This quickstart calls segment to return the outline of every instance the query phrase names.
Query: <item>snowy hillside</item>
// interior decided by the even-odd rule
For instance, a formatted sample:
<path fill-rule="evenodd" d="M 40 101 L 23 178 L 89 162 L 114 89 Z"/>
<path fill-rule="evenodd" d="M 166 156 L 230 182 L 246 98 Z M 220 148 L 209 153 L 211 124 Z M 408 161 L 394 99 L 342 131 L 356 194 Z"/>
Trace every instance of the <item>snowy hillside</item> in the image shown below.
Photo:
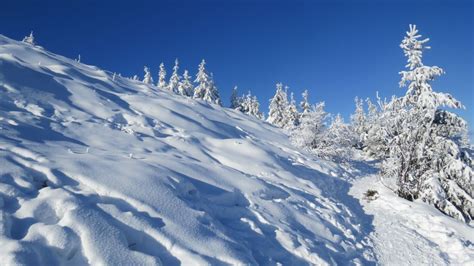
<path fill-rule="evenodd" d="M 41 48 L 8 39 L 0 35 L 0 260 L 2 264 L 63 265 L 103 264 L 112 265 L 203 265 L 207 264 L 260 265 L 300 265 L 401 264 L 470 264 L 474 258 L 473 228 L 446 216 L 422 203 L 410 203 L 383 191 L 383 187 L 371 176 L 358 180 L 353 187 L 347 173 L 335 163 L 319 160 L 292 147 L 287 136 L 279 129 L 241 112 L 182 97 L 141 82 L 119 77 L 105 71 L 51 53 Z M 361 196 L 371 186 L 380 192 L 380 198 L 368 203 Z M 413 204 L 416 216 L 407 216 L 406 208 L 411 208 Z M 413 220 L 419 223 L 418 228 L 405 226 Z"/>
<path fill-rule="evenodd" d="M 342 171 L 333 164 L 309 159 L 294 150 L 279 129 L 235 111 L 170 94 L 139 82 L 117 77 L 114 81 L 111 74 L 92 66 L 88 66 L 32 46 L 0 37 L 0 240 L 0 259 L 3 263 L 56 264 L 183 264 L 307 264 L 345 264 L 371 261 L 373 257 L 368 240 L 370 217 L 363 213 L 357 200 L 347 195 L 350 185 L 338 177 Z"/>

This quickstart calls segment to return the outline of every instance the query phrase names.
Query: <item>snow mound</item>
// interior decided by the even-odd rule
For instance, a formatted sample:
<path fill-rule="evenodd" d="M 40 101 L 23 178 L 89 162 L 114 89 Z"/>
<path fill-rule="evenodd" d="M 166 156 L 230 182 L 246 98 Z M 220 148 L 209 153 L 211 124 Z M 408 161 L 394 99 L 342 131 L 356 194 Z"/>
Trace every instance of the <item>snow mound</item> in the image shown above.
<path fill-rule="evenodd" d="M 368 234 L 371 230 L 371 216 L 364 214 L 358 200 L 348 195 L 350 184 L 339 177 L 343 171 L 332 163 L 314 159 L 298 152 L 289 144 L 288 137 L 275 127 L 239 112 L 172 94 L 141 82 L 114 76 L 109 72 L 56 55 L 41 48 L 8 39 L 0 35 L 0 247 L 0 261 L 5 264 L 55 265 L 60 264 L 161 265 L 240 264 L 283 265 L 366 264 L 374 260 Z"/>

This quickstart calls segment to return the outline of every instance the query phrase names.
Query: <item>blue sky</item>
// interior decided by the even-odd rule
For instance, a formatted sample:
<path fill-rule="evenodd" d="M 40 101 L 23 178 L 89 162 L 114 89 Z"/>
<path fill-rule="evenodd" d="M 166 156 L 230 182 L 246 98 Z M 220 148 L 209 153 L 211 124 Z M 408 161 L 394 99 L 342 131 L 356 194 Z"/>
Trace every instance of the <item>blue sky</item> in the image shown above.
<path fill-rule="evenodd" d="M 201 59 L 207 59 L 209 71 L 213 72 L 224 101 L 227 105 L 231 89 L 236 84 L 242 93 L 250 89 L 260 99 L 262 111 L 267 112 L 269 98 L 273 95 L 276 82 L 282 82 L 295 92 L 298 102 L 303 89 L 309 89 L 311 102 L 325 101 L 329 112 L 342 114 L 347 118 L 354 108 L 353 100 L 355 96 L 374 97 L 377 90 L 382 96 L 401 95 L 405 90 L 398 88 L 399 74 L 406 62 L 399 45 L 410 23 L 417 24 L 422 34 L 431 39 L 432 50 L 425 53 L 425 65 L 435 64 L 445 69 L 446 74 L 434 83 L 435 90 L 449 92 L 462 101 L 467 109 L 459 113 L 474 126 L 474 81 L 473 5 L 472 1 L 313 1 L 216 1 L 92 1 L 84 0 L 54 1 L 15 1 L 2 1 L 0 12 L 0 33 L 19 40 L 33 29 L 38 43 L 53 52 L 74 58 L 81 53 L 82 61 L 127 76 L 142 75 L 143 65 L 150 66 L 156 79 L 159 62 L 163 61 L 170 73 L 174 59 L 179 57 L 182 69 L 187 68 L 194 74 Z"/>

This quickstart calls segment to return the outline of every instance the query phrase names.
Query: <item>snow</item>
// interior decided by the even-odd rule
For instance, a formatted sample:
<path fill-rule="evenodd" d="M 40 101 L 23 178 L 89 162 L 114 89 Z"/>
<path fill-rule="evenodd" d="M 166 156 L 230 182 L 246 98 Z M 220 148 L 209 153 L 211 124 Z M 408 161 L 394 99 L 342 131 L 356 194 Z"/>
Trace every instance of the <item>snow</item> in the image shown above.
<path fill-rule="evenodd" d="M 365 203 L 358 193 L 375 183 L 367 179 L 360 179 L 348 195 L 352 185 L 345 170 L 335 163 L 318 159 L 293 147 L 283 131 L 256 118 L 231 109 L 174 94 L 136 80 L 130 80 L 49 52 L 42 48 L 9 39 L 0 35 L 0 247 L 1 264 L 60 265 L 106 264 L 111 265 L 206 265 L 211 264 L 256 265 L 302 265 L 399 264 L 424 262 L 466 264 L 473 260 L 473 228 L 431 210 L 427 205 L 410 203 L 385 193 L 372 203 Z M 404 226 L 403 219 L 417 219 L 412 229 Z M 397 238 L 390 239 L 391 231 L 384 223 L 390 220 Z M 396 256 L 395 251 L 411 252 L 406 256 Z M 404 210 L 412 206 L 413 217 Z M 413 241 L 406 245 L 395 240 Z"/>

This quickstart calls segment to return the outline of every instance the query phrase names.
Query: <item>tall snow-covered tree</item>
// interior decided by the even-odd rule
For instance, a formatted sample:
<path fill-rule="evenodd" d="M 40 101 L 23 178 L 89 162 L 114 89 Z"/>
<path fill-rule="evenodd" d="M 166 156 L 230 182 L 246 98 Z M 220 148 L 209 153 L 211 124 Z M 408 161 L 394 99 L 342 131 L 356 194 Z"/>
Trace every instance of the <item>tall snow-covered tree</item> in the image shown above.
<path fill-rule="evenodd" d="M 35 38 L 33 34 L 33 30 L 32 32 L 31 30 L 30 35 L 24 37 L 22 41 L 25 43 L 27 43 L 31 45 L 35 45 Z"/>
<path fill-rule="evenodd" d="M 179 64 L 178 59 L 175 59 L 175 64 L 173 68 L 173 72 L 170 78 L 168 86 L 167 85 L 168 89 L 169 90 L 175 93 L 178 93 L 178 87 L 180 83 L 181 78 L 178 72 L 179 70 Z M 161 73 L 161 69 L 160 67 L 160 71 Z M 160 76 L 161 78 L 161 75 Z"/>
<path fill-rule="evenodd" d="M 268 122 L 276 126 L 281 128 L 285 127 L 288 123 L 289 117 L 288 119 L 288 114 L 287 110 L 289 105 L 286 91 L 283 90 L 283 84 L 279 82 L 276 86 L 276 91 L 274 97 L 270 100 L 269 111 L 267 121 Z"/>
<path fill-rule="evenodd" d="M 400 196 L 410 200 L 419 198 L 435 206 L 444 213 L 460 220 L 470 222 L 474 217 L 474 173 L 472 167 L 465 158 L 459 136 L 466 130 L 466 122 L 456 115 L 440 108 L 444 106 L 452 108 L 462 108 L 461 103 L 448 94 L 433 91 L 430 82 L 445 72 L 437 66 L 424 66 L 422 60 L 423 50 L 430 48 L 425 45 L 429 39 L 422 39 L 414 25 L 410 25 L 410 29 L 400 45 L 408 59 L 407 70 L 400 72 L 401 76 L 400 87 L 408 86 L 405 96 L 397 100 L 402 106 L 397 112 L 393 125 L 389 130 L 389 156 L 383 163 L 382 172 L 385 177 L 397 177 L 397 191 Z"/>
<path fill-rule="evenodd" d="M 161 63 L 159 67 L 158 80 L 157 86 L 159 89 L 163 89 L 163 90 L 167 88 L 166 77 L 166 70 L 164 64 L 165 63 Z"/>
<path fill-rule="evenodd" d="M 302 94 L 302 98 L 303 98 L 301 102 L 300 101 L 300 106 L 302 113 L 305 113 L 310 111 L 311 110 L 311 106 L 309 102 L 309 95 L 308 90 L 304 90 L 304 92 Z"/>
<path fill-rule="evenodd" d="M 198 84 L 197 85 L 194 90 L 194 94 L 193 98 L 198 99 L 202 99 L 208 102 L 217 104 L 221 104 L 219 93 L 213 79 L 212 75 L 209 75 L 205 67 L 206 63 L 204 58 L 199 65 L 198 73 L 194 82 Z"/>
<path fill-rule="evenodd" d="M 145 75 L 144 76 L 143 83 L 147 84 L 151 84 L 153 83 L 153 79 L 150 72 L 149 68 L 146 65 L 144 68 Z"/>
<path fill-rule="evenodd" d="M 181 95 L 189 97 L 192 97 L 194 92 L 194 88 L 192 83 L 191 81 L 191 77 L 188 72 L 188 70 L 185 70 L 183 74 L 183 78 L 182 79 L 179 83 L 178 88 L 178 93 Z"/>
<path fill-rule="evenodd" d="M 293 93 L 291 93 L 290 96 L 290 101 L 287 107 L 286 111 L 288 120 L 286 125 L 284 127 L 289 130 L 290 130 L 299 125 L 299 117 L 300 115 L 297 109 L 296 104 Z"/>
<path fill-rule="evenodd" d="M 300 123 L 299 126 L 293 129 L 290 133 L 290 139 L 293 144 L 298 147 L 309 151 L 313 151 L 317 148 L 319 140 L 322 138 L 322 134 L 325 128 L 325 121 L 327 114 L 324 110 L 325 102 L 321 102 L 311 107 L 308 111 L 301 113 Z"/>

